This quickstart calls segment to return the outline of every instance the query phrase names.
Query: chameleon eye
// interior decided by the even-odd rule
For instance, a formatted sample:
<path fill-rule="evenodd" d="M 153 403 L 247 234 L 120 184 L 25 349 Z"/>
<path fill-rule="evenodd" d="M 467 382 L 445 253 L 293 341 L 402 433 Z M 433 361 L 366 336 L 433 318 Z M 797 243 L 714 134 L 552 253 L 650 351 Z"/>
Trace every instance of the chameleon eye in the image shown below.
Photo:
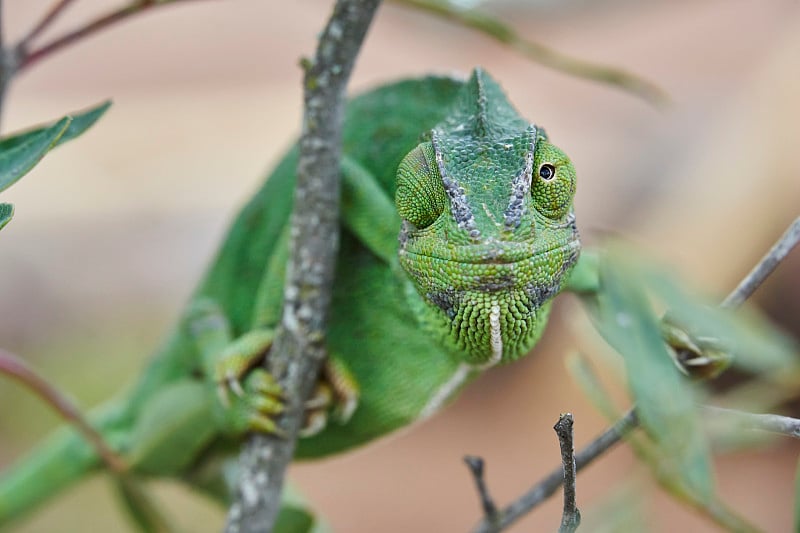
<path fill-rule="evenodd" d="M 395 201 L 398 213 L 403 219 L 409 222 L 419 229 L 426 228 L 436 221 L 445 209 L 446 201 L 446 194 L 435 161 L 435 153 L 431 143 L 423 143 L 409 153 L 399 165 L 397 173 L 397 186 Z"/>
<path fill-rule="evenodd" d="M 554 178 L 556 174 L 556 170 L 554 166 L 548 163 L 540 165 L 539 172 L 539 176 L 545 181 L 550 181 Z"/>
<path fill-rule="evenodd" d="M 531 186 L 531 192 L 535 208 L 543 215 L 553 220 L 559 220 L 570 212 L 571 206 L 575 192 L 575 169 L 565 154 L 558 148 L 544 141 L 536 151 L 534 163 L 534 168 L 538 168 L 539 179 L 535 180 Z"/>

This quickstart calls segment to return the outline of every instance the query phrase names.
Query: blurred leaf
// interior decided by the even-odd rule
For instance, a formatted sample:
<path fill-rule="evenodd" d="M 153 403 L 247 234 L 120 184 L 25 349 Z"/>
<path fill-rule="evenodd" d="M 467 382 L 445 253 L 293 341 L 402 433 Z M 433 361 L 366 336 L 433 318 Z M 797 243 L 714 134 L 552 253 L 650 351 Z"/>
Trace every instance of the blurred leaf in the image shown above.
<path fill-rule="evenodd" d="M 13 216 L 14 210 L 13 205 L 5 203 L 0 203 L 0 230 L 10 221 Z"/>
<path fill-rule="evenodd" d="M 0 191 L 5 190 L 22 177 L 36 165 L 48 151 L 54 147 L 57 141 L 66 131 L 71 121 L 70 117 L 65 117 L 49 127 L 39 131 L 23 134 L 13 137 L 10 141 L 11 147 L 4 150 L 0 141 L 0 181 Z"/>
<path fill-rule="evenodd" d="M 597 298 L 598 325 L 605 338 L 623 356 L 628 374 L 628 385 L 636 400 L 638 416 L 642 425 L 657 445 L 665 458 L 673 462 L 673 469 L 683 480 L 686 485 L 701 501 L 712 502 L 714 491 L 709 447 L 695 410 L 693 393 L 674 365 L 662 338 L 659 322 L 646 296 L 638 274 L 630 261 L 623 259 L 621 251 L 606 253 L 601 264 L 601 280 L 603 289 Z"/>
<path fill-rule="evenodd" d="M 53 124 L 35 128 L 9 136 L 0 140 L 0 191 L 9 187 L 33 168 L 42 158 L 49 151 L 56 146 L 81 135 L 99 119 L 111 105 L 111 101 L 106 101 L 92 108 L 74 115 L 65 117 Z"/>

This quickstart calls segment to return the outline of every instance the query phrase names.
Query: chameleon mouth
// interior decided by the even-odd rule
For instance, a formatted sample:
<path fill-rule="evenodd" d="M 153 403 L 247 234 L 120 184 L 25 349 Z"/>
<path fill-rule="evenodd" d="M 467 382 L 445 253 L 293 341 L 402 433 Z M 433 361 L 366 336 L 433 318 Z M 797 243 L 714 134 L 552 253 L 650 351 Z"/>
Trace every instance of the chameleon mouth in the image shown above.
<path fill-rule="evenodd" d="M 400 253 L 419 258 L 426 258 L 434 261 L 461 264 L 498 265 L 512 265 L 518 263 L 536 260 L 557 253 L 577 251 L 580 247 L 580 241 L 576 236 L 566 243 L 543 250 L 534 250 L 535 244 L 525 245 L 518 243 L 494 242 L 460 246 L 452 248 L 443 254 L 430 254 L 405 250 Z"/>

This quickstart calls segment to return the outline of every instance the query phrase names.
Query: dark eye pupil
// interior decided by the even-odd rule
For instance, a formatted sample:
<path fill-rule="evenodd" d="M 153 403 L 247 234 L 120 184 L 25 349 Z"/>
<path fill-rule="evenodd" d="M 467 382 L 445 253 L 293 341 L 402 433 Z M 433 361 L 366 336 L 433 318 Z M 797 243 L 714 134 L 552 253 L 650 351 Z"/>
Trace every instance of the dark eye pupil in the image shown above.
<path fill-rule="evenodd" d="M 555 175 L 555 168 L 549 164 L 545 164 L 540 167 L 539 176 L 544 180 L 548 181 L 552 179 Z"/>

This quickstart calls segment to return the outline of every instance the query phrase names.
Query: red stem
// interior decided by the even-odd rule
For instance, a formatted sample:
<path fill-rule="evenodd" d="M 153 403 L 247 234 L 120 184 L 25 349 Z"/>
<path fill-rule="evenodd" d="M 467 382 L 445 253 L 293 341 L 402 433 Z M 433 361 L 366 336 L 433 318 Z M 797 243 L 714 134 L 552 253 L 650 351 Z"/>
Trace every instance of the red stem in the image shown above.
<path fill-rule="evenodd" d="M 46 380 L 40 376 L 21 359 L 17 356 L 0 348 L 0 372 L 15 379 L 33 392 L 62 415 L 69 422 L 78 429 L 93 446 L 102 459 L 111 470 L 117 473 L 124 473 L 127 469 L 125 462 L 105 441 L 102 435 L 95 430 L 83 416 L 78 408 L 63 394 Z"/>
<path fill-rule="evenodd" d="M 23 40 L 18 47 L 19 53 L 18 71 L 24 70 L 50 54 L 59 50 L 70 44 L 109 26 L 132 15 L 141 13 L 151 8 L 162 6 L 187 0 L 139 0 L 106 14 L 31 51 L 26 50 L 27 41 Z M 61 4 L 68 3 L 73 0 L 60 0 Z M 61 6 L 54 6 L 54 11 Z"/>

